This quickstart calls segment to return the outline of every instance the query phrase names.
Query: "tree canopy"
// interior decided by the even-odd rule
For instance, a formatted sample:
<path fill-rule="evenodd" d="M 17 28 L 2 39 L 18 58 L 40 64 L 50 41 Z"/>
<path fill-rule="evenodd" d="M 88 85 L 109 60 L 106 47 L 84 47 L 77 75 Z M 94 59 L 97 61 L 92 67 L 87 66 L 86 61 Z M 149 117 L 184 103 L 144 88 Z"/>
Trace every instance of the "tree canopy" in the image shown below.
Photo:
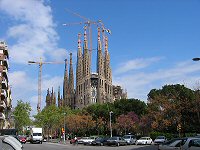
<path fill-rule="evenodd" d="M 25 104 L 22 100 L 18 100 L 17 102 L 17 106 L 15 108 L 13 113 L 15 121 L 15 128 L 18 129 L 18 130 L 21 134 L 23 131 L 23 127 L 28 126 L 30 125 L 32 121 L 31 121 L 30 117 L 30 113 L 31 109 L 30 103 L 26 102 Z"/>

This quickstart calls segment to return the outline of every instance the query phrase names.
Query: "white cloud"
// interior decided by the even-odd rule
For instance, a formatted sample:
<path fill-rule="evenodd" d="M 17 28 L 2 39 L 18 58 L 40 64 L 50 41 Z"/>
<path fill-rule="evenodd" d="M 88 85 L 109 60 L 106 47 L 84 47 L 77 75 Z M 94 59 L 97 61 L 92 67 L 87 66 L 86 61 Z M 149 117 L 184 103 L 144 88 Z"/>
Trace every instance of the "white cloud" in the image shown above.
<path fill-rule="evenodd" d="M 34 80 L 28 77 L 29 76 L 25 73 L 27 72 L 21 71 L 14 71 L 16 72 L 9 73 L 9 81 L 11 85 L 11 87 L 16 88 L 14 87 L 18 87 L 15 89 L 18 91 L 22 91 L 19 93 L 17 93 L 15 94 L 19 94 L 21 95 L 20 93 L 23 92 L 24 92 L 24 88 L 25 89 L 28 91 L 36 90 L 37 84 L 36 86 L 37 81 L 36 83 L 37 80 Z"/>
<path fill-rule="evenodd" d="M 53 90 L 56 91 L 57 91 L 58 87 L 63 85 L 63 77 L 59 77 L 57 76 L 56 77 L 52 77 L 49 79 L 50 78 L 46 79 L 48 78 L 44 79 L 43 78 L 42 84 L 43 82 L 42 86 L 42 90 L 44 91 L 47 90 L 47 89 L 52 87 L 57 88 Z"/>
<path fill-rule="evenodd" d="M 19 0 L 13 4 L 13 0 L 0 0 L 0 10 L 4 11 L 8 15 L 16 21 L 15 25 L 8 28 L 7 35 L 10 38 L 14 38 L 17 42 L 13 45 L 9 45 L 10 51 L 10 55 L 12 58 L 12 62 L 17 63 L 21 63 L 25 64 L 29 60 L 38 60 L 41 56 L 45 61 L 47 57 L 54 58 L 55 61 L 59 59 L 64 61 L 67 52 L 63 49 L 57 47 L 57 42 L 59 38 L 55 30 L 55 25 L 53 22 L 52 11 L 50 7 L 44 4 L 42 0 Z"/>
<path fill-rule="evenodd" d="M 145 59 L 143 58 L 138 59 L 130 60 L 119 65 L 118 69 L 113 73 L 118 74 L 119 74 L 127 72 L 132 70 L 136 70 L 144 68 L 152 64 L 153 63 L 155 63 L 163 58 L 159 57 L 154 57 L 152 58 Z"/>
<path fill-rule="evenodd" d="M 194 63 L 190 61 L 184 61 L 186 62 L 181 62 L 176 64 L 173 68 L 168 68 L 157 70 L 152 70 L 150 73 L 148 72 L 141 71 L 141 73 L 127 73 L 123 75 L 115 75 L 113 78 L 113 83 L 119 85 L 126 88 L 128 92 L 128 97 L 131 98 L 137 98 L 146 101 L 147 95 L 150 91 L 151 89 L 155 88 L 159 88 L 159 90 L 163 86 L 167 84 L 183 84 L 189 88 L 193 88 L 195 84 L 199 79 L 200 81 L 200 76 L 196 75 L 193 74 L 200 71 L 200 65 L 196 63 Z"/>

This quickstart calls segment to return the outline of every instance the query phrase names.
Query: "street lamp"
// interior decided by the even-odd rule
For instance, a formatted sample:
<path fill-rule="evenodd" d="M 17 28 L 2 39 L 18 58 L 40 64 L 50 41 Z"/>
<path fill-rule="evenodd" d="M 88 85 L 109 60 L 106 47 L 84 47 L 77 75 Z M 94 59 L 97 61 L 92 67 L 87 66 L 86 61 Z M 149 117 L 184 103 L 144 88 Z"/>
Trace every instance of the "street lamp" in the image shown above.
<path fill-rule="evenodd" d="M 64 111 L 64 138 L 63 139 L 65 144 L 65 117 L 66 113 Z"/>
<path fill-rule="evenodd" d="M 195 61 L 199 61 L 200 59 L 200 58 L 194 58 L 191 60 Z"/>
<path fill-rule="evenodd" d="M 112 119 L 111 121 L 112 118 L 111 117 L 113 112 L 111 111 L 109 112 L 110 116 L 110 135 L 112 138 Z"/>

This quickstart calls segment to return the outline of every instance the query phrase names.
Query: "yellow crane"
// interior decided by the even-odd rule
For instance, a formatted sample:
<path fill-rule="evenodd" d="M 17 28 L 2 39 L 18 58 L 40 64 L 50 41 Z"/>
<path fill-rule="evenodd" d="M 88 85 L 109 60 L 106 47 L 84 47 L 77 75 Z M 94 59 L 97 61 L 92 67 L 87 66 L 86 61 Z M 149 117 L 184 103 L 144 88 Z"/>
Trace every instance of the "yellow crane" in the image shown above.
<path fill-rule="evenodd" d="M 38 64 L 39 66 L 38 81 L 38 98 L 37 111 L 40 112 L 41 110 L 41 90 L 42 84 L 41 86 L 42 80 L 42 65 L 45 64 L 61 64 L 64 62 L 44 62 L 43 63 L 42 58 L 40 58 L 40 61 L 28 61 L 28 63 L 29 65 L 34 64 Z"/>

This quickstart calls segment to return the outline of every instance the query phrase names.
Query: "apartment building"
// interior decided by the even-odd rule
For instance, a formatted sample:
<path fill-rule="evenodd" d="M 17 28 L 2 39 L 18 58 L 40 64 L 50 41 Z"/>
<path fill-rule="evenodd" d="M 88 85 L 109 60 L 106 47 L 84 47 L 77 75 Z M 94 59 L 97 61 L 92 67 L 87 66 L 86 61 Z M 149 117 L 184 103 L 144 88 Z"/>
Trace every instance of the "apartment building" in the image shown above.
<path fill-rule="evenodd" d="M 10 119 L 9 115 L 11 111 L 12 106 L 11 103 L 12 99 L 11 98 L 11 91 L 8 78 L 8 74 L 9 62 L 8 63 L 9 58 L 8 47 L 4 41 L 0 41 L 0 89 L 1 93 L 0 100 L 0 129 L 6 128 L 10 128 L 9 117 Z"/>

